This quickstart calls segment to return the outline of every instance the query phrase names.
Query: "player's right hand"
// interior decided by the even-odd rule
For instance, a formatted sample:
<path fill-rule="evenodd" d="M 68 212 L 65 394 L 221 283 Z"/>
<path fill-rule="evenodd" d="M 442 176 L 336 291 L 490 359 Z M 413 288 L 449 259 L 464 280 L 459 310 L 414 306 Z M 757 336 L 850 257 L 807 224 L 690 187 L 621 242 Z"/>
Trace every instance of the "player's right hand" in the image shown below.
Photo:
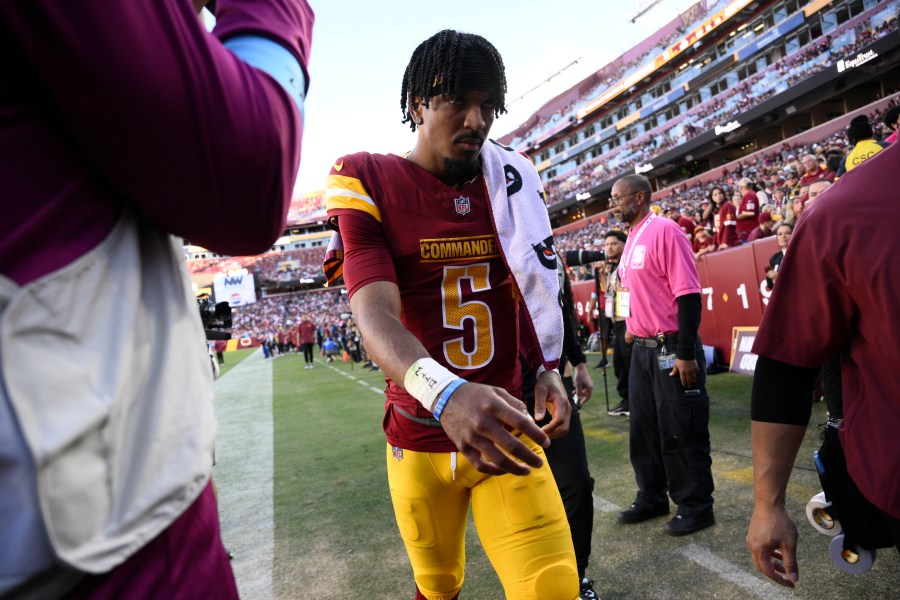
<path fill-rule="evenodd" d="M 460 386 L 452 395 L 441 415 L 441 423 L 448 436 L 458 449 L 479 472 L 492 475 L 512 474 L 517 475 L 528 475 L 531 466 L 537 468 L 543 465 L 542 459 L 509 430 L 518 431 L 527 436 L 543 447 L 547 447 L 551 441 L 527 412 L 525 403 L 509 394 L 505 389 L 469 382 Z"/>

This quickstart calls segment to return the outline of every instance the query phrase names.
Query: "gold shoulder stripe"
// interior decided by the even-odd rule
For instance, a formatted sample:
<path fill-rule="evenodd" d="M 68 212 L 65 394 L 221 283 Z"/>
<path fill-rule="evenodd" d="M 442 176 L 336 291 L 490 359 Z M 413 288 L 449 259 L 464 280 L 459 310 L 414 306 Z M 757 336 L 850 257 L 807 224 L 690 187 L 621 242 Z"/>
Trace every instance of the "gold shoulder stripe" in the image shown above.
<path fill-rule="evenodd" d="M 341 175 L 332 174 L 328 176 L 325 198 L 326 210 L 345 208 L 360 210 L 369 214 L 379 222 L 381 222 L 380 211 L 358 178 Z"/>

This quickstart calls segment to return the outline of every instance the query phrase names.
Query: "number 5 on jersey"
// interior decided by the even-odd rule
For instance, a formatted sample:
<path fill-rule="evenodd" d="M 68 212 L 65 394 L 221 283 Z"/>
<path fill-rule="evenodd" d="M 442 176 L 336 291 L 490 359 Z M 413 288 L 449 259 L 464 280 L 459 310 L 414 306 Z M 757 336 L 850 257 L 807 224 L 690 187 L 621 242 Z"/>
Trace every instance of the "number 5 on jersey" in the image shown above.
<path fill-rule="evenodd" d="M 445 328 L 464 331 L 466 327 L 466 320 L 471 320 L 470 326 L 473 332 L 474 342 L 473 348 L 467 350 L 462 336 L 443 342 L 444 357 L 451 366 L 461 369 L 472 369 L 484 366 L 493 358 L 494 348 L 491 311 L 487 304 L 476 300 L 462 301 L 462 280 L 468 279 L 473 293 L 490 289 L 489 270 L 489 263 L 478 263 L 465 266 L 444 266 L 441 294 L 442 294 L 443 324 Z"/>

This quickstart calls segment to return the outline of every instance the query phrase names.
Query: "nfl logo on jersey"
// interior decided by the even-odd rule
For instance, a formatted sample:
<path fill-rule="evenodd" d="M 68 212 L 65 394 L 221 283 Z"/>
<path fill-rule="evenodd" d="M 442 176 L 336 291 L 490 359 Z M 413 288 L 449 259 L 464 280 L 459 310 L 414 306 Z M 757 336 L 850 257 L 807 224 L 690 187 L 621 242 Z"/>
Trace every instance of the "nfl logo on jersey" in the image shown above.
<path fill-rule="evenodd" d="M 392 446 L 392 452 L 393 458 L 399 461 L 403 459 L 403 449 L 399 447 L 396 446 Z"/>
<path fill-rule="evenodd" d="M 465 215 L 469 213 L 471 208 L 470 199 L 467 197 L 459 197 L 454 200 L 455 204 L 455 209 L 457 213 L 461 215 Z"/>

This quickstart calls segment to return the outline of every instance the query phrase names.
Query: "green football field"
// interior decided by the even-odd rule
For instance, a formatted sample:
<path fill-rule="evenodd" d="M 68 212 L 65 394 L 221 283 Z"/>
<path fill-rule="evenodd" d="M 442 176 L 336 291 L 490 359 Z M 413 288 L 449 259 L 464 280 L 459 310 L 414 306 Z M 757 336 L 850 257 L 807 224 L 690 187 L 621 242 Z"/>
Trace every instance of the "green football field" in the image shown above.
<path fill-rule="evenodd" d="M 223 539 L 235 556 L 233 565 L 243 599 L 405 599 L 414 597 L 411 571 L 394 522 L 385 475 L 385 443 L 382 428 L 384 376 L 347 363 L 325 363 L 317 356 L 316 369 L 304 370 L 302 357 L 295 354 L 265 361 L 260 351 L 227 352 L 225 369 L 216 384 L 219 428 L 214 475 L 219 494 Z M 581 410 L 591 471 L 595 480 L 593 550 L 588 573 L 604 600 L 620 599 L 877 599 L 900 598 L 900 557 L 894 549 L 879 549 L 875 564 L 866 575 L 856 576 L 837 571 L 828 557 L 829 538 L 815 532 L 805 518 L 805 503 L 820 489 L 811 456 L 820 443 L 818 424 L 825 421 L 823 404 L 815 404 L 808 433 L 788 489 L 789 509 L 799 528 L 800 582 L 794 591 L 778 586 L 754 571 L 744 540 L 752 506 L 752 479 L 749 434 L 749 377 L 729 373 L 709 377 L 717 526 L 681 539 L 662 534 L 663 517 L 631 526 L 617 523 L 616 512 L 630 503 L 636 490 L 628 457 L 628 419 L 607 416 L 602 370 L 591 370 L 595 383 L 594 398 Z M 503 599 L 503 592 L 479 544 L 470 519 L 466 581 L 460 598 L 483 600 Z M 611 369 L 607 369 L 609 393 L 615 396 L 615 380 Z"/>

